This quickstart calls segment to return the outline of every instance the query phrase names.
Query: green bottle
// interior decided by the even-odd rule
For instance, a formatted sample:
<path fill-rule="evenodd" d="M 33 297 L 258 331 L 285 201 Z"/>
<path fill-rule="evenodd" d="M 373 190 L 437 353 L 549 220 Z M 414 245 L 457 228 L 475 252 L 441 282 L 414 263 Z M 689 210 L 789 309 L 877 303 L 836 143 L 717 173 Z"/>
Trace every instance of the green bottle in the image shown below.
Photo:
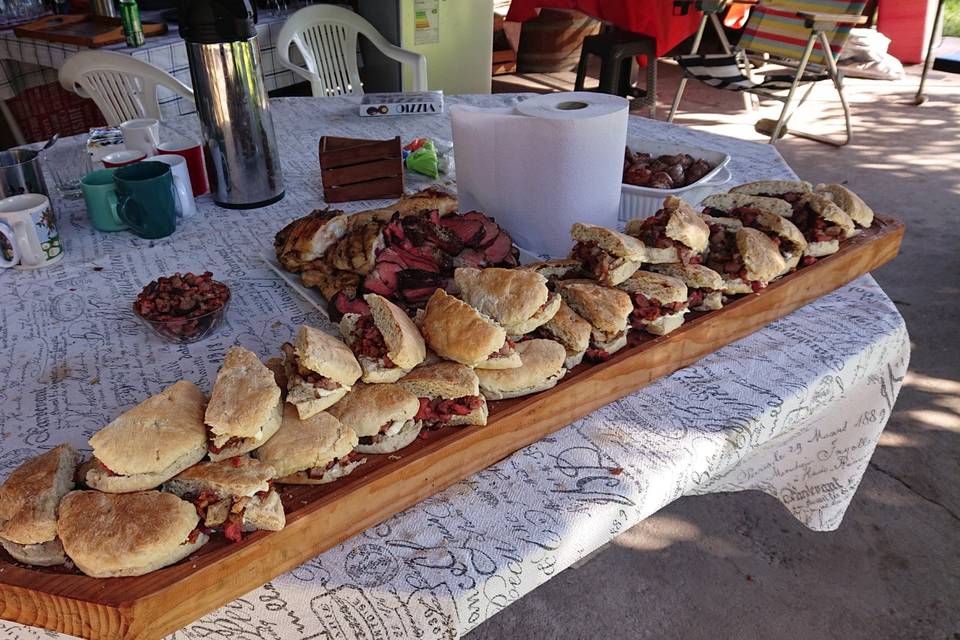
<path fill-rule="evenodd" d="M 126 44 L 131 47 L 140 47 L 145 43 L 139 9 L 136 0 L 120 0 L 120 8 L 123 30 L 126 40 Z"/>

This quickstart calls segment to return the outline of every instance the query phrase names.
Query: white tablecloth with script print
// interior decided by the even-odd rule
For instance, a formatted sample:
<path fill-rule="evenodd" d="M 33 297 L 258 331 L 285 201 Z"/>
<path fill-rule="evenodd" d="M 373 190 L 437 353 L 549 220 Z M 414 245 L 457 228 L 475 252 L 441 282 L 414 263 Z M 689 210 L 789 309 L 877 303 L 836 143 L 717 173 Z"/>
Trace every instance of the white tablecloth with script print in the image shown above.
<path fill-rule="evenodd" d="M 834 530 L 852 499 L 895 400 L 908 363 L 909 345 L 902 317 L 870 276 L 866 276 L 690 366 L 565 428 L 319 556 L 175 633 L 174 638 L 456 638 L 666 504 L 684 495 L 755 489 L 770 494 L 813 530 Z M 88 451 L 87 438 L 120 412 L 182 377 L 208 391 L 225 350 L 238 343 L 268 357 L 304 322 L 323 326 L 323 319 L 260 261 L 276 229 L 322 203 L 316 152 L 320 134 L 450 138 L 446 116 L 419 116 L 360 120 L 354 99 L 301 99 L 273 102 L 289 195 L 277 205 L 250 212 L 225 211 L 200 198 L 201 213 L 164 240 L 143 241 L 127 233 L 102 234 L 91 231 L 81 204 L 57 202 L 67 258 L 43 272 L 0 272 L 0 424 L 0 471 L 4 476 L 25 458 L 65 440 Z M 215 336 L 194 345 L 174 346 L 152 335 L 132 316 L 129 304 L 146 281 L 176 271 L 207 269 L 230 284 L 234 296 L 227 320 Z M 727 151 L 734 181 L 793 177 L 773 146 L 747 143 L 632 117 L 630 135 Z M 494 107 L 514 103 L 523 96 L 474 96 L 449 100 Z M 7 637 L 47 637 L 43 631 L 2 622 Z M 197 122 L 187 118 L 171 121 L 168 131 L 195 132 Z M 71 156 L 67 144 L 50 161 Z"/>

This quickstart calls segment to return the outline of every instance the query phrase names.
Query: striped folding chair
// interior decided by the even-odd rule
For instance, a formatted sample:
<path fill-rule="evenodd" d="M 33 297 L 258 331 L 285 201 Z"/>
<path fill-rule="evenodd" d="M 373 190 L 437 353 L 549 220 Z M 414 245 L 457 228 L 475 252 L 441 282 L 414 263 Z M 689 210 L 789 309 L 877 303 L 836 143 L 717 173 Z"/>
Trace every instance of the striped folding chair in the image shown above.
<path fill-rule="evenodd" d="M 848 144 L 852 136 L 850 110 L 843 93 L 842 76 L 836 67 L 836 59 L 853 26 L 865 23 L 868 19 L 861 15 L 867 0 L 696 0 L 697 8 L 704 12 L 690 55 L 676 57 L 684 73 L 667 120 L 672 121 L 678 109 L 688 79 L 693 78 L 719 89 L 744 92 L 784 102 L 779 118 L 770 131 L 771 121 L 758 121 L 758 131 L 770 133 L 770 142 L 774 143 L 787 132 L 836 146 Z M 816 82 L 831 79 L 838 93 L 844 114 L 846 134 L 842 140 L 786 129 L 789 118 L 807 100 Z M 738 45 L 730 47 L 718 15 L 731 3 L 754 5 Z M 721 54 L 698 54 L 703 34 L 708 23 L 712 23 L 724 50 Z M 793 99 L 800 85 L 806 85 L 806 90 L 793 109 Z M 675 0 L 676 5 L 689 5 L 695 0 Z"/>

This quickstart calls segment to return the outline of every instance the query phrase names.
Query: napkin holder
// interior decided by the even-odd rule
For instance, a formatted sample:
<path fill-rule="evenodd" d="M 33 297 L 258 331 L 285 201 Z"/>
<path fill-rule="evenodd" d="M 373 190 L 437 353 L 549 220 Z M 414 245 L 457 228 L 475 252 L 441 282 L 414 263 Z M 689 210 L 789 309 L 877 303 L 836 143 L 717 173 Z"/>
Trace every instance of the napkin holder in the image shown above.
<path fill-rule="evenodd" d="M 400 198 L 403 194 L 403 163 L 400 136 L 387 140 L 373 140 L 324 136 L 320 138 L 319 152 L 324 198 L 327 203 L 393 198 Z"/>

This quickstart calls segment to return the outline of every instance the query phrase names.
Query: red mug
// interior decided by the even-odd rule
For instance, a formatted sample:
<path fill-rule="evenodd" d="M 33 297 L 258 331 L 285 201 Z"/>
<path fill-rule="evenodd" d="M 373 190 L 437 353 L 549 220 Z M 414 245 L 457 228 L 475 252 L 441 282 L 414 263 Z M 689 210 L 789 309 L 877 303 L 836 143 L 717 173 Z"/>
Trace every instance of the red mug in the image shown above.
<path fill-rule="evenodd" d="M 146 158 L 145 154 L 141 151 L 129 150 L 123 150 L 110 153 L 103 157 L 102 161 L 105 168 L 117 168 L 141 161 Z"/>
<path fill-rule="evenodd" d="M 194 197 L 207 193 L 210 189 L 204 159 L 203 148 L 200 143 L 193 141 L 185 142 L 167 142 L 157 145 L 157 154 L 168 154 L 179 155 L 186 160 Z"/>

